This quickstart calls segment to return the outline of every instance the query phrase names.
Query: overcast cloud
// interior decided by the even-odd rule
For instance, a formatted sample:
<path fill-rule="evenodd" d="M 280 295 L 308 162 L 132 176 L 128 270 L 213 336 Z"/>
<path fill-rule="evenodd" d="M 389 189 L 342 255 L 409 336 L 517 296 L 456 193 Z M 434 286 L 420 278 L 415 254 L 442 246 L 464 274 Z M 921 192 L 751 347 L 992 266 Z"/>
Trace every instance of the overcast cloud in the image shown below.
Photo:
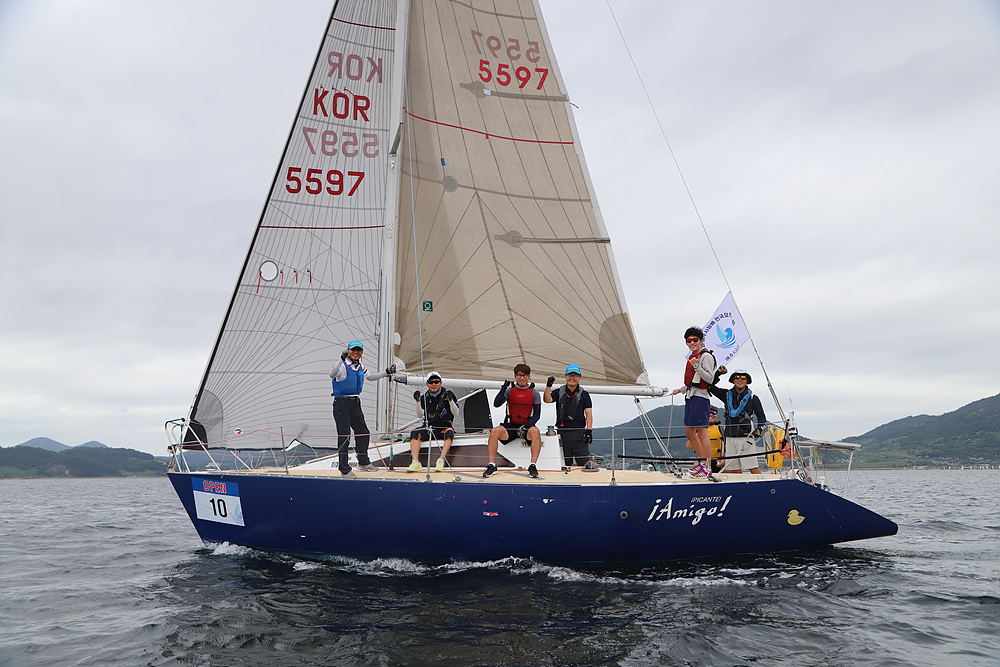
<path fill-rule="evenodd" d="M 611 4 L 783 407 L 793 406 L 801 432 L 836 440 L 912 414 L 940 414 L 999 391 L 1000 264 L 1000 4 L 983 0 L 861 2 L 614 0 Z M 0 7 L 0 444 L 6 447 L 43 434 L 71 445 L 90 440 L 157 453 L 164 452 L 163 421 L 184 415 L 197 386 L 272 176 L 330 9 L 330 2 L 6 0 Z M 603 0 L 542 0 L 542 10 L 572 102 L 592 177 L 612 241 L 631 315 L 652 383 L 679 386 L 685 327 L 704 322 L 729 291 Z M 594 411 L 599 425 L 617 423 L 635 416 L 627 401 L 600 398 Z M 733 365 L 750 369 L 758 393 L 767 391 L 752 349 L 746 348 Z"/>

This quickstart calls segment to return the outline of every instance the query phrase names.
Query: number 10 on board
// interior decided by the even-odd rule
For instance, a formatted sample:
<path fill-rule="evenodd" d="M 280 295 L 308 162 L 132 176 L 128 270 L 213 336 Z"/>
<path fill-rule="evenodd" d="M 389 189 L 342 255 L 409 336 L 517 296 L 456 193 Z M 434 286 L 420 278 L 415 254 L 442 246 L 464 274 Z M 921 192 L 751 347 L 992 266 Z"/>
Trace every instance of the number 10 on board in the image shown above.
<path fill-rule="evenodd" d="M 239 494 L 238 485 L 232 482 L 223 482 L 215 480 L 196 478 L 192 480 L 193 486 L 193 493 L 197 518 L 199 519 L 234 525 L 245 526 Z"/>

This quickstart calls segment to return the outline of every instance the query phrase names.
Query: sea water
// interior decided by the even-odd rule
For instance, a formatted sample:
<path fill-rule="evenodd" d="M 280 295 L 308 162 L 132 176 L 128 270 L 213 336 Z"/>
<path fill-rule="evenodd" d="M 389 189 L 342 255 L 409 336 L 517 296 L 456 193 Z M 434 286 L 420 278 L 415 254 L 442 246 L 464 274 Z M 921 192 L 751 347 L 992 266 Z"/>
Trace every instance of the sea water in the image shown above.
<path fill-rule="evenodd" d="M 1000 665 L 1000 470 L 852 471 L 847 496 L 899 523 L 899 535 L 812 551 L 629 568 L 575 569 L 515 559 L 434 567 L 402 560 L 308 562 L 231 546 L 203 547 L 166 478 L 0 480 L 0 663 L 3 667 L 136 665 L 261 666 L 344 665 L 892 665 Z M 365 518 L 354 509 L 344 512 L 344 529 Z M 833 486 L 838 489 L 844 476 L 833 475 Z"/>

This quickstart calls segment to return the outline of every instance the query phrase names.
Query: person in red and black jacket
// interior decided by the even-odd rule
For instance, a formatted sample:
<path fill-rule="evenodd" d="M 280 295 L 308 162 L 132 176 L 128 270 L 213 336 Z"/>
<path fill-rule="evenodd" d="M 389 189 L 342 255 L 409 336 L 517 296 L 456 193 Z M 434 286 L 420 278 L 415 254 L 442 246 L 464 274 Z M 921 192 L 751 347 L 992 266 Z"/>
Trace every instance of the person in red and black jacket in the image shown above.
<path fill-rule="evenodd" d="M 531 368 L 522 362 L 514 367 L 515 382 L 512 386 L 510 380 L 506 380 L 494 401 L 494 408 L 507 404 L 507 413 L 502 423 L 491 430 L 488 441 L 489 462 L 482 477 L 489 477 L 498 471 L 495 461 L 500 442 L 507 443 L 517 438 L 523 438 L 529 442 L 531 450 L 531 462 L 528 469 L 529 475 L 534 478 L 538 476 L 536 464 L 541 448 L 541 436 L 536 424 L 541 414 L 541 396 L 530 380 Z"/>

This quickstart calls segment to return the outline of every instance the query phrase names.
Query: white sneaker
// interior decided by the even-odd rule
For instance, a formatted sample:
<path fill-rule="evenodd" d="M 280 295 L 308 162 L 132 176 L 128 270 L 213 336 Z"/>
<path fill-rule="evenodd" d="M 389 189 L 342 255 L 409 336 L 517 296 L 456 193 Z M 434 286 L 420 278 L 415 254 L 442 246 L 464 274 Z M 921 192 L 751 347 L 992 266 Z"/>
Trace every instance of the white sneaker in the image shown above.
<path fill-rule="evenodd" d="M 416 472 L 421 470 L 422 466 L 420 462 L 416 460 L 414 460 L 407 469 L 410 472 Z"/>
<path fill-rule="evenodd" d="M 437 462 L 435 467 L 436 471 L 440 472 L 444 471 L 445 463 L 444 459 L 440 457 L 437 461 Z"/>

